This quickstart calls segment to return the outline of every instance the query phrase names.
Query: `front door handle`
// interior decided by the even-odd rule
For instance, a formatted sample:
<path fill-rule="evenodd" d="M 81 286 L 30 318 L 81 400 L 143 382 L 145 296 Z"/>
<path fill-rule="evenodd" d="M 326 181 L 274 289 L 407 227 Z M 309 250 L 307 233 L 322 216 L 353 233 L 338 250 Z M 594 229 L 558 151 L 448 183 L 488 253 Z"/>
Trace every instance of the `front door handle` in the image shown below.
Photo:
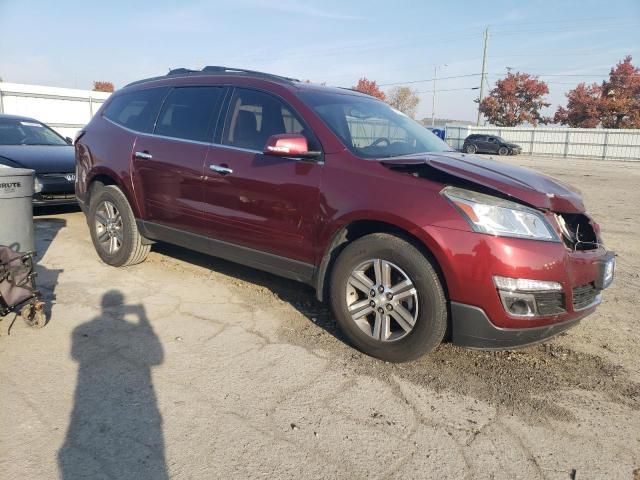
<path fill-rule="evenodd" d="M 145 151 L 142 152 L 138 151 L 134 153 L 134 157 L 140 159 L 150 160 L 154 157 L 149 152 Z"/>
<path fill-rule="evenodd" d="M 224 166 L 214 165 L 209 165 L 209 170 L 213 171 L 222 175 L 232 174 L 233 172 L 234 171 L 230 168 Z"/>

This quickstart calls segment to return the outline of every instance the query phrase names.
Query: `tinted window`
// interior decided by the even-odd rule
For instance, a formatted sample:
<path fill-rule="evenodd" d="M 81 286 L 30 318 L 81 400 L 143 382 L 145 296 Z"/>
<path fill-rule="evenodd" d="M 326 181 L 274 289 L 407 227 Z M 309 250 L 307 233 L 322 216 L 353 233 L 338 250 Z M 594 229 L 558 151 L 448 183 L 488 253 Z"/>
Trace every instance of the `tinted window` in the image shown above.
<path fill-rule="evenodd" d="M 262 92 L 243 89 L 236 89 L 230 103 L 229 111 L 224 128 L 222 143 L 228 145 L 254 150 L 262 151 L 267 140 L 271 135 L 287 133 L 300 133 L 307 138 L 309 149 L 315 151 L 320 150 L 320 146 L 314 136 L 297 115 L 292 112 L 290 108 L 277 98 Z"/>
<path fill-rule="evenodd" d="M 157 121 L 154 133 L 160 135 L 198 141 L 211 141 L 212 135 L 213 122 L 216 120 L 223 91 L 223 87 L 183 87 L 174 89 L 168 96 L 165 101 Z"/>
<path fill-rule="evenodd" d="M 452 150 L 444 141 L 422 126 L 399 111 L 393 109 L 387 104 L 367 96 L 309 91 L 303 91 L 298 94 L 322 119 L 327 125 L 355 155 L 365 158 L 382 158 L 426 152 L 443 151 Z"/>
<path fill-rule="evenodd" d="M 151 131 L 162 100 L 166 92 L 166 87 L 157 88 L 126 93 L 118 94 L 111 100 L 105 110 L 103 115 L 107 118 L 119 124 L 136 131 L 147 132 Z"/>

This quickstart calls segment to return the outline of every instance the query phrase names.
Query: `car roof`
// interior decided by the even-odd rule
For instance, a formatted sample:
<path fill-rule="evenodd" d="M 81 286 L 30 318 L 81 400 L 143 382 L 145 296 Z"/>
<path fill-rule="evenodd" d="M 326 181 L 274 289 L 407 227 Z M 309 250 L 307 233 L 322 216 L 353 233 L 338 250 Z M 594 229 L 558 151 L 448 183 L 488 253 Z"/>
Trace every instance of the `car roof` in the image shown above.
<path fill-rule="evenodd" d="M 24 121 L 30 121 L 34 122 L 41 123 L 40 121 L 30 117 L 26 117 L 17 115 L 7 114 L 0 114 L 0 120 L 3 119 L 11 120 Z"/>
<path fill-rule="evenodd" d="M 185 80 L 196 78 L 206 81 L 208 80 L 222 83 L 227 82 L 231 79 L 238 79 L 253 80 L 275 84 L 293 90 L 312 91 L 370 97 L 369 95 L 347 88 L 333 87 L 312 83 L 308 81 L 302 81 L 292 78 L 263 72 L 225 67 L 211 66 L 205 67 L 201 70 L 192 70 L 184 68 L 172 69 L 167 75 L 148 78 L 140 80 L 127 84 L 124 89 L 136 86 L 143 86 L 146 84 L 152 84 L 158 86 L 180 84 Z"/>

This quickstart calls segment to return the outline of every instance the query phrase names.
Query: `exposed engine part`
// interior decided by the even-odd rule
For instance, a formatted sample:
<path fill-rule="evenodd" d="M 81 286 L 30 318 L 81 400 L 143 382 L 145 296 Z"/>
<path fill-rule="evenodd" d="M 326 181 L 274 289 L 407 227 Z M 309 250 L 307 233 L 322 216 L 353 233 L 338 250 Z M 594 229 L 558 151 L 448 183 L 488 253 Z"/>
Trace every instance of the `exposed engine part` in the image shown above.
<path fill-rule="evenodd" d="M 598 241 L 597 236 L 593 227 L 587 216 L 580 214 L 571 214 L 564 213 L 560 214 L 555 214 L 556 219 L 562 233 L 563 240 L 568 247 L 574 250 L 589 250 L 596 249 L 601 245 Z"/>

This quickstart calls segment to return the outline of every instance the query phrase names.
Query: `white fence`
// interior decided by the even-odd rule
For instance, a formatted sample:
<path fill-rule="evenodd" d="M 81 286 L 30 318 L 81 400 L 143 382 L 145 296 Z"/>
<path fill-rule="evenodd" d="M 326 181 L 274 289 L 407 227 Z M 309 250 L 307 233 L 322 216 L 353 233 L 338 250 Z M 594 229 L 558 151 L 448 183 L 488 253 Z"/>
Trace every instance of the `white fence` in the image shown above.
<path fill-rule="evenodd" d="M 77 131 L 86 125 L 105 100 L 109 97 L 109 93 L 72 89 L 10 83 L 0 83 L 0 113 L 20 115 L 34 118 L 47 124 L 64 136 L 74 137 Z"/>
<path fill-rule="evenodd" d="M 580 157 L 617 160 L 640 161 L 640 129 L 603 129 L 511 127 L 483 127 L 452 125 L 447 125 L 445 139 L 450 146 L 456 149 L 461 149 L 465 138 L 471 134 L 483 134 L 499 136 L 508 141 L 519 144 L 524 154 L 539 155 L 563 157 Z"/>

